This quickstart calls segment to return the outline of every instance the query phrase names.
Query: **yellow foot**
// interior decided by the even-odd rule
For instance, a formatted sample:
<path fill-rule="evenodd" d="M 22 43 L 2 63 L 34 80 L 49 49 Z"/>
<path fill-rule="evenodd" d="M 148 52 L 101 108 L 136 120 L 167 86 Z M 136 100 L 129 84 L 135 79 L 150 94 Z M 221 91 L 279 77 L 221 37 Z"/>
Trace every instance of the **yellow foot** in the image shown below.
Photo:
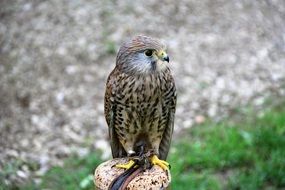
<path fill-rule="evenodd" d="M 161 167 L 161 168 L 165 170 L 169 170 L 170 164 L 167 162 L 163 160 L 161 160 L 155 155 L 153 155 L 150 160 L 152 161 L 150 162 L 154 165 L 157 165 Z"/>
<path fill-rule="evenodd" d="M 130 161 L 124 164 L 118 164 L 114 167 L 121 168 L 128 169 L 132 167 L 135 163 L 133 160 L 130 160 Z"/>

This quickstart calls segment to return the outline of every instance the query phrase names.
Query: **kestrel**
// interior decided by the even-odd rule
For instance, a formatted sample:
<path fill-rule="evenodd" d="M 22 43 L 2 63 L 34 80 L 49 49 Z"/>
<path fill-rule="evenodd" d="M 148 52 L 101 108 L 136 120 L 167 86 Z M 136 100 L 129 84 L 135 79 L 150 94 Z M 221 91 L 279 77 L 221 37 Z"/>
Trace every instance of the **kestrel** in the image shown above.
<path fill-rule="evenodd" d="M 111 143 L 112 154 L 114 158 L 136 155 L 138 152 L 139 146 L 144 145 L 145 152 L 151 150 L 155 153 L 150 157 L 150 162 L 155 165 L 158 165 L 164 169 L 168 169 L 169 164 L 165 161 L 169 151 L 173 131 L 176 102 L 176 90 L 174 81 L 169 66 L 169 58 L 165 51 L 165 47 L 159 40 L 149 37 L 140 35 L 135 37 L 121 46 L 117 55 L 116 62 L 116 66 L 110 74 L 107 80 L 105 96 L 105 115 L 109 130 L 109 135 Z M 130 163 L 120 167 L 128 168 L 134 163 L 130 161 Z"/>

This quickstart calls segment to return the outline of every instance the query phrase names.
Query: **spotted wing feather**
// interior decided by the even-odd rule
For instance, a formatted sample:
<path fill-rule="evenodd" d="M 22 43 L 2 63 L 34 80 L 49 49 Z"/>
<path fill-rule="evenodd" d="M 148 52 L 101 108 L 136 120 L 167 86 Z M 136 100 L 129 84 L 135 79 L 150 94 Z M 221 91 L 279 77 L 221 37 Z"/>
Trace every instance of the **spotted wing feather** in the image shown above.
<path fill-rule="evenodd" d="M 165 94 L 165 103 L 164 107 L 165 107 L 164 111 L 167 112 L 167 122 L 166 127 L 163 134 L 159 148 L 159 155 L 160 159 L 165 160 L 166 160 L 170 147 L 174 126 L 174 122 L 176 103 L 176 98 L 177 98 L 176 94 L 176 90 L 174 81 L 171 75 L 169 75 L 169 82 L 166 84 L 171 85 L 167 88 L 169 89 Z"/>
<path fill-rule="evenodd" d="M 106 86 L 104 109 L 106 121 L 108 125 L 111 148 L 113 158 L 123 157 L 127 155 L 126 152 L 119 141 L 118 136 L 116 133 L 115 128 L 115 122 L 116 106 L 115 102 L 114 102 L 117 89 L 117 84 L 116 84 L 119 73 L 117 69 L 115 68 L 111 73 L 108 78 Z"/>

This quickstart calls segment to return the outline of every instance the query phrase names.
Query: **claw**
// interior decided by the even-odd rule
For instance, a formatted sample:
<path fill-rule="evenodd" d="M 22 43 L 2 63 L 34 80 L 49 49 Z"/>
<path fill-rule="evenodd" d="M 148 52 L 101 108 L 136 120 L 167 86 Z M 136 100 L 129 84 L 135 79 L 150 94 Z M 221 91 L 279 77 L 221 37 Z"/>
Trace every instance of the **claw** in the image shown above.
<path fill-rule="evenodd" d="M 153 165 L 157 165 L 161 167 L 161 168 L 165 170 L 169 170 L 170 166 L 171 165 L 167 162 L 163 160 L 161 160 L 155 155 L 153 155 L 150 160 L 151 160 L 151 162 Z"/>
<path fill-rule="evenodd" d="M 119 164 L 115 165 L 115 167 L 120 168 L 128 169 L 132 167 L 135 163 L 133 160 L 130 160 L 130 161 L 124 164 Z"/>

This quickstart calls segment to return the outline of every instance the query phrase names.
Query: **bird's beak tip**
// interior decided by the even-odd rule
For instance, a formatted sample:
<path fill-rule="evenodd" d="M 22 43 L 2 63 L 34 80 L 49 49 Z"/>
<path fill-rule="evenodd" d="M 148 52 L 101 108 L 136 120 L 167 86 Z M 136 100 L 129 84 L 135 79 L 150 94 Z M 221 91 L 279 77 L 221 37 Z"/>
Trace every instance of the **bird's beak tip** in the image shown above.
<path fill-rule="evenodd" d="M 169 64 L 169 56 L 167 54 L 164 58 L 163 56 L 163 60 L 168 62 Z"/>

